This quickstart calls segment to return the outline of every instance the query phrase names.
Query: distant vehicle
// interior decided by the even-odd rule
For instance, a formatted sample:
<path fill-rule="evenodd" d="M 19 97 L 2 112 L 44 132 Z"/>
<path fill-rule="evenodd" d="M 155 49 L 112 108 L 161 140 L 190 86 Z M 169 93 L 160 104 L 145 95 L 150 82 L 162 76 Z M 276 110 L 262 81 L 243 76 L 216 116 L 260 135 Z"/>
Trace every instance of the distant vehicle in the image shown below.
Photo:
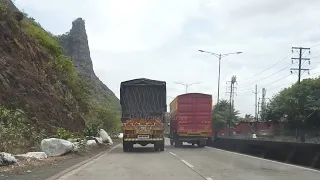
<path fill-rule="evenodd" d="M 164 142 L 165 114 L 167 110 L 166 99 L 166 81 L 160 81 L 143 78 L 121 82 L 120 91 L 120 102 L 122 109 L 122 118 L 121 116 L 123 135 L 123 151 L 125 152 L 132 151 L 134 144 L 139 144 L 143 146 L 150 144 L 154 144 L 154 149 L 157 151 L 164 151 Z"/>
<path fill-rule="evenodd" d="M 192 145 L 196 144 L 200 147 L 204 147 L 207 143 L 208 139 L 211 139 L 212 135 L 212 96 L 207 94 L 197 93 L 187 93 L 189 94 L 178 95 L 170 104 L 170 144 L 176 147 L 182 146 L 183 142 L 191 143 Z"/>

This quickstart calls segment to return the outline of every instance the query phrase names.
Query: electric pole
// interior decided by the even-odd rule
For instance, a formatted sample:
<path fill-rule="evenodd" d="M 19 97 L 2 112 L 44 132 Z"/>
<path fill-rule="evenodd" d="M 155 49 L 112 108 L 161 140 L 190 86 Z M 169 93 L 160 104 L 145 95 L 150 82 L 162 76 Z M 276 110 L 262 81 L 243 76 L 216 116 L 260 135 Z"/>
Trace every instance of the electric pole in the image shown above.
<path fill-rule="evenodd" d="M 291 58 L 293 64 L 293 60 L 298 60 L 298 68 L 290 68 L 292 74 L 294 70 L 295 71 L 298 71 L 298 84 L 300 87 L 301 79 L 301 71 L 308 71 L 309 74 L 309 69 L 306 69 L 301 67 L 304 62 L 307 61 L 308 61 L 310 65 L 310 58 L 302 58 L 303 53 L 307 50 L 309 51 L 309 55 L 310 53 L 310 48 L 296 47 L 292 47 L 292 53 L 294 49 L 295 50 L 298 50 L 299 54 L 299 57 L 297 58 Z M 296 137 L 297 139 L 299 133 L 300 137 L 301 142 L 305 142 L 304 122 L 306 115 L 305 116 L 304 105 L 301 101 L 301 99 L 299 96 L 298 101 L 298 114 L 300 114 L 302 118 L 301 121 L 301 125 L 299 126 L 297 126 L 296 133 Z M 299 128 L 300 130 L 302 132 L 299 132 Z"/>
<path fill-rule="evenodd" d="M 257 83 L 255 86 L 255 91 L 253 92 L 255 95 L 255 120 L 258 121 L 258 111 L 257 113 L 258 107 L 258 101 L 257 103 L 258 99 L 257 96 L 258 92 L 257 87 Z"/>
<path fill-rule="evenodd" d="M 265 101 L 266 97 L 265 99 L 266 93 L 266 89 L 264 88 L 262 88 L 262 92 L 261 105 L 261 111 L 260 116 L 262 121 L 266 120 L 264 119 L 266 107 L 266 102 Z"/>
<path fill-rule="evenodd" d="M 299 50 L 299 57 L 297 58 L 292 58 L 291 57 L 292 61 L 293 64 L 293 60 L 298 60 L 298 68 L 293 68 L 289 69 L 292 70 L 289 72 L 293 73 L 293 71 L 298 71 L 298 84 L 300 84 L 301 80 L 301 71 L 309 71 L 309 69 L 306 69 L 301 67 L 303 63 L 303 62 L 308 61 L 310 65 L 310 58 L 302 58 L 303 52 L 304 54 L 303 50 L 306 51 L 304 50 L 309 50 L 309 55 L 310 53 L 310 48 L 296 47 L 292 47 L 292 53 L 294 49 L 295 50 Z"/>
<path fill-rule="evenodd" d="M 229 132 L 229 136 L 231 136 L 231 123 L 233 116 L 234 101 L 235 87 L 236 80 L 236 76 L 232 76 L 231 81 L 228 81 L 227 83 L 229 82 L 230 84 L 230 92 L 226 92 L 229 93 L 230 93 L 230 98 L 229 102 L 230 106 L 229 109 L 230 107 L 229 117 L 230 115 L 228 123 Z"/>

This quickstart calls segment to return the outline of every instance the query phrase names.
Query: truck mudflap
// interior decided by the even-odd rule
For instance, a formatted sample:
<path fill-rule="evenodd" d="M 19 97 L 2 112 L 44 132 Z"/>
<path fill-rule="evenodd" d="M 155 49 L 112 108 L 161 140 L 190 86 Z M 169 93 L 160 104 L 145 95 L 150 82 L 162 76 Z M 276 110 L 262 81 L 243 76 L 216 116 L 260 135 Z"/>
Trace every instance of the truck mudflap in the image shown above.
<path fill-rule="evenodd" d="M 162 141 L 165 139 L 163 138 L 143 138 L 145 139 L 139 138 L 125 138 L 122 140 L 127 141 Z"/>

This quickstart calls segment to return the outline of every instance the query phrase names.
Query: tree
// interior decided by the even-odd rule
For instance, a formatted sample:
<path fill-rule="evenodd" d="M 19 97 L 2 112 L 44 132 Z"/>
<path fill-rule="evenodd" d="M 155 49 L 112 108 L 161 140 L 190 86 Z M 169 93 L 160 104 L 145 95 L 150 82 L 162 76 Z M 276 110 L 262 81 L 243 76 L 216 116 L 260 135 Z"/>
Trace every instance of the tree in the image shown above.
<path fill-rule="evenodd" d="M 303 143 L 304 139 L 305 130 L 316 127 L 320 128 L 320 124 L 316 117 L 319 110 L 320 104 L 320 78 L 314 78 L 312 79 L 307 79 L 303 80 L 300 84 L 297 83 L 288 88 L 286 88 L 281 91 L 273 97 L 266 111 L 266 118 L 273 121 L 286 120 L 292 127 L 297 129 L 300 133 L 300 138 Z"/>
<path fill-rule="evenodd" d="M 215 130 L 223 128 L 228 127 L 228 121 L 230 117 L 230 103 L 226 100 L 220 100 L 220 102 L 215 105 L 213 109 L 213 127 Z M 240 114 L 238 110 L 233 109 L 231 115 L 232 116 L 231 121 L 231 126 L 235 126 L 239 121 L 240 120 L 238 116 Z"/>

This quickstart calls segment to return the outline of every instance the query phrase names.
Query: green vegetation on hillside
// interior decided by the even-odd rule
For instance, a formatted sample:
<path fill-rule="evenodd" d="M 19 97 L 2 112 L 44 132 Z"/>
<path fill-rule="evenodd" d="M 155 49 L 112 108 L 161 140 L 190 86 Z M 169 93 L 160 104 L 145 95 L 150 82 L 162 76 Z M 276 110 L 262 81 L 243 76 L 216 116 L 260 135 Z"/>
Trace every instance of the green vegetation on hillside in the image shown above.
<path fill-rule="evenodd" d="M 96 131 L 100 128 L 105 128 L 109 133 L 114 133 L 118 131 L 120 126 L 120 122 L 117 111 L 110 105 L 108 107 L 104 107 L 93 104 L 90 99 L 91 95 L 89 89 L 88 82 L 78 75 L 70 58 L 62 54 L 63 50 L 56 37 L 42 28 L 34 19 L 29 17 L 26 13 L 21 13 L 8 7 L 0 0 L 0 20 L 7 22 L 14 36 L 23 41 L 21 34 L 28 37 L 38 44 L 38 48 L 41 48 L 44 53 L 50 54 L 51 58 L 46 60 L 46 68 L 53 69 L 58 80 L 55 85 L 55 88 L 59 89 L 63 86 L 67 86 L 65 96 L 61 97 L 65 103 L 76 101 L 79 107 L 79 111 L 86 120 L 87 126 L 91 127 L 95 127 L 94 131 Z M 22 110 L 18 110 L 8 109 L 0 105 L 0 151 L 12 152 L 21 148 L 33 146 L 32 142 L 39 142 L 39 138 L 43 137 L 44 131 L 35 130 L 36 126 Z M 67 134 L 60 129 L 59 131 L 61 136 Z M 18 18 L 17 14 L 23 14 L 23 19 Z M 33 133 L 38 133 L 38 136 Z"/>
<path fill-rule="evenodd" d="M 40 141 L 45 137 L 45 130 L 37 130 L 30 122 L 27 116 L 23 111 L 18 109 L 14 110 L 9 110 L 4 107 L 0 106 L 0 152 L 5 152 L 18 153 L 26 149 L 30 149 L 34 147 L 39 145 Z"/>

